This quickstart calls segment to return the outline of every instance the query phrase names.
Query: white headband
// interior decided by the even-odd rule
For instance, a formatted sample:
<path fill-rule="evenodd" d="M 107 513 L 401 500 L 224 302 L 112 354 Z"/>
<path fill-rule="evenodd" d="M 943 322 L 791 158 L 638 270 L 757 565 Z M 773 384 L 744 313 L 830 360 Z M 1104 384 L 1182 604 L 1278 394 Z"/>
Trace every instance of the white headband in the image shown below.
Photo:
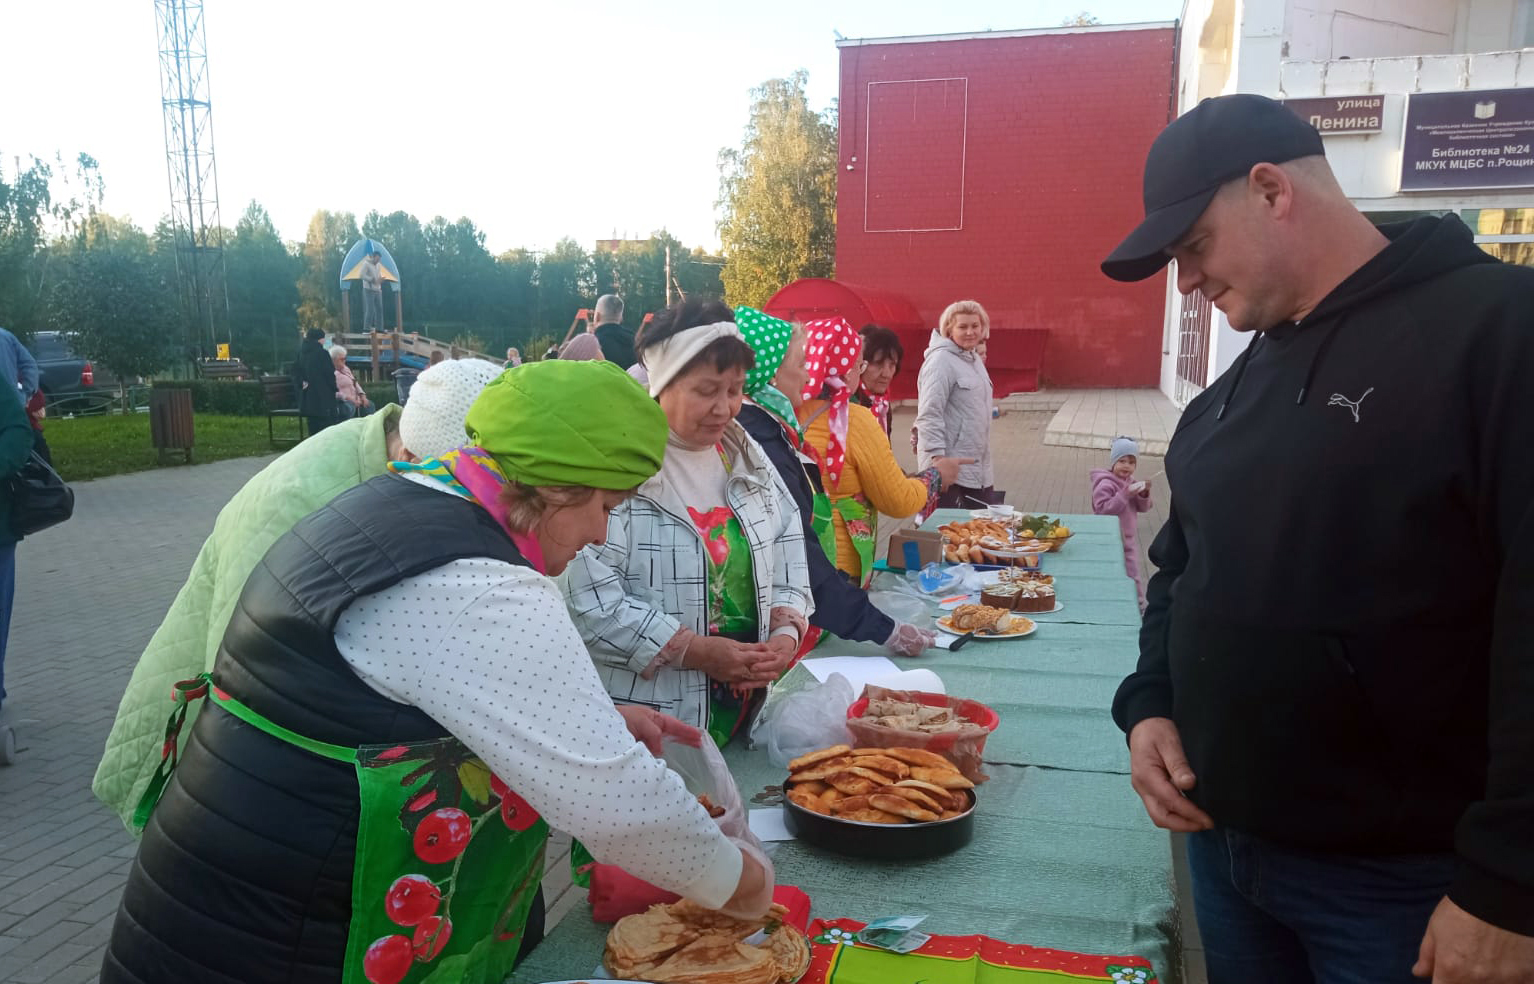
<path fill-rule="evenodd" d="M 645 350 L 645 367 L 649 374 L 649 393 L 655 398 L 703 349 L 720 338 L 731 337 L 745 341 L 735 322 L 723 321 L 682 330 Z"/>

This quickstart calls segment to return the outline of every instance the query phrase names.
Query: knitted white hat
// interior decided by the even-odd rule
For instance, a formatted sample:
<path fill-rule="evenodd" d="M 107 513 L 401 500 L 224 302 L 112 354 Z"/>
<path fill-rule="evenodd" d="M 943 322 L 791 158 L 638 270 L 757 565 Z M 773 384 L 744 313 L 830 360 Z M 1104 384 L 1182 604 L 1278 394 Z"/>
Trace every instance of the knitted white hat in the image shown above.
<path fill-rule="evenodd" d="M 505 371 L 502 367 L 481 359 L 445 360 L 422 371 L 411 387 L 399 421 L 399 434 L 404 447 L 419 458 L 434 457 L 466 444 L 465 418 L 482 389 Z"/>
<path fill-rule="evenodd" d="M 1124 436 L 1120 436 L 1113 441 L 1110 450 L 1108 466 L 1110 470 L 1120 458 L 1132 455 L 1138 457 L 1139 450 L 1136 442 L 1131 438 Z"/>

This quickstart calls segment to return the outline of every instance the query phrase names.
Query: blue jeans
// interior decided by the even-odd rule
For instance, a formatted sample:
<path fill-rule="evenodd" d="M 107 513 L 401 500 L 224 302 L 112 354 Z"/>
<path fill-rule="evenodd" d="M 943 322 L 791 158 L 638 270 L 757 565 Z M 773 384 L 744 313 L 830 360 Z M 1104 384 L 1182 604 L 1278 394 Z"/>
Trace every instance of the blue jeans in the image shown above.
<path fill-rule="evenodd" d="M 1410 973 L 1431 913 L 1446 892 L 1456 863 L 1452 853 L 1384 856 L 1326 854 L 1290 848 L 1232 830 L 1219 828 L 1188 835 L 1187 850 L 1197 917 L 1211 984 L 1421 984 Z"/>
<path fill-rule="evenodd" d="M 4 663 L 13 603 L 15 580 L 15 565 L 16 543 L 12 542 L 0 546 L 0 704 L 4 701 L 6 694 L 4 686 Z"/>

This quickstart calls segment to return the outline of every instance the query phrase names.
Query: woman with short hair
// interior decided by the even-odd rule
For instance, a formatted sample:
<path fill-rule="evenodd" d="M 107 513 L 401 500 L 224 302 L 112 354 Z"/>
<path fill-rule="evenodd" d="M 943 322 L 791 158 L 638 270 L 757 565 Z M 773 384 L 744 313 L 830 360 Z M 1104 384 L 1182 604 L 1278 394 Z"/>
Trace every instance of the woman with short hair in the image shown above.
<path fill-rule="evenodd" d="M 334 370 L 337 394 L 338 418 L 344 420 L 367 415 L 374 408 L 346 362 L 348 352 L 343 346 L 335 345 L 329 350 Z"/>
<path fill-rule="evenodd" d="M 798 509 L 766 454 L 735 420 L 742 404 L 745 376 L 756 360 L 723 302 L 689 299 L 660 312 L 636 337 L 637 356 L 648 372 L 649 390 L 664 412 L 669 430 L 664 466 L 613 513 L 605 540 L 580 553 L 563 579 L 568 605 L 613 700 L 654 707 L 709 732 L 722 745 L 747 724 L 760 692 L 787 668 L 803 640 L 813 605 Z"/>
<path fill-rule="evenodd" d="M 887 437 L 891 436 L 891 403 L 888 397 L 888 390 L 903 361 L 903 347 L 897 334 L 889 328 L 870 323 L 860 330 L 864 343 L 863 355 L 865 367 L 859 388 L 853 397 L 854 401 L 869 408 L 884 429 Z"/>
<path fill-rule="evenodd" d="M 944 508 L 969 507 L 997 500 L 989 439 L 992 416 L 992 384 L 984 363 L 975 351 L 990 332 L 989 316 L 977 301 L 965 300 L 948 305 L 931 337 L 918 378 L 918 408 L 916 420 L 918 467 L 926 468 L 944 456 L 962 456 L 974 460 L 960 469 L 955 483 L 944 492 L 937 505 Z"/>

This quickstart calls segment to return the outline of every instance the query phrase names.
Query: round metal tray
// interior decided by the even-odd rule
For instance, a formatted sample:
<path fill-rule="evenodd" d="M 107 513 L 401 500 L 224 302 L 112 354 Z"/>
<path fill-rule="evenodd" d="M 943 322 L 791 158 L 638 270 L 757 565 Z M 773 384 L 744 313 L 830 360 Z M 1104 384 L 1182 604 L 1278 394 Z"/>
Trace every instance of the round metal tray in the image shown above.
<path fill-rule="evenodd" d="M 784 799 L 785 826 L 797 838 L 834 852 L 850 856 L 882 860 L 922 859 L 946 854 L 966 845 L 974 838 L 975 790 L 962 790 L 970 799 L 970 807 L 955 818 L 924 823 L 882 824 L 851 821 L 816 813 Z"/>

